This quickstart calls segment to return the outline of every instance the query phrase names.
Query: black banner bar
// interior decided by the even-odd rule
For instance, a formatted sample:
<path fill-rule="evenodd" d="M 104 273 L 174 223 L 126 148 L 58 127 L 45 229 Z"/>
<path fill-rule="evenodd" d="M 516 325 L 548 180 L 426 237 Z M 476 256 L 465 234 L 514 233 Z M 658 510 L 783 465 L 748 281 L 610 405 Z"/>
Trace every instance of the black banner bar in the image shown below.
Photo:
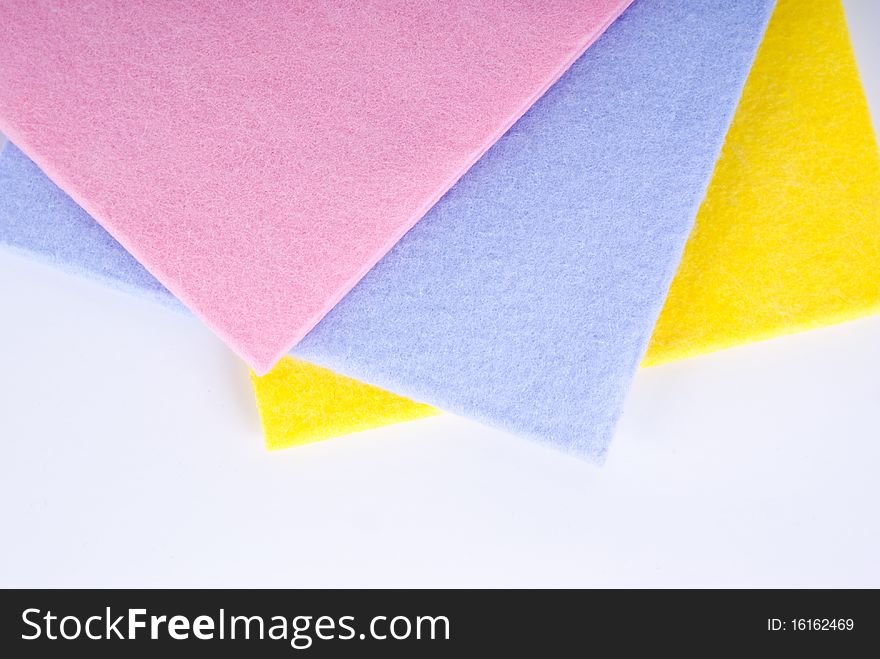
<path fill-rule="evenodd" d="M 378 652 L 385 656 L 431 657 L 483 650 L 498 652 L 556 654 L 613 648 L 615 654 L 643 651 L 646 646 L 661 652 L 701 652 L 708 657 L 720 650 L 817 651 L 842 652 L 876 648 L 880 606 L 876 590 L 650 591 L 517 590 L 513 591 L 278 590 L 270 591 L 240 590 L 7 590 L 0 593 L 0 650 L 4 656 L 52 656 L 68 651 L 86 651 L 90 657 L 119 657 L 121 652 L 141 647 L 166 656 L 192 656 L 193 651 L 226 650 L 222 644 L 249 656 L 352 656 Z"/>

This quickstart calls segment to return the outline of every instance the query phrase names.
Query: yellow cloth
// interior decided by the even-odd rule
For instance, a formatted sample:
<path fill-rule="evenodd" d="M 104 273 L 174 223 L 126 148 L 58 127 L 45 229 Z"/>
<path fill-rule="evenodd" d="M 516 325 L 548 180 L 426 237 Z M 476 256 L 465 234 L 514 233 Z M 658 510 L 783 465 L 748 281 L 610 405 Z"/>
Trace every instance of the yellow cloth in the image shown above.
<path fill-rule="evenodd" d="M 410 400 L 317 366 L 285 356 L 268 374 L 261 377 L 251 373 L 267 447 L 275 449 L 304 444 L 395 423 L 438 414 L 437 409 Z"/>
<path fill-rule="evenodd" d="M 642 365 L 652 365 L 809 328 L 836 323 L 880 311 L 880 160 L 840 3 L 833 0 L 779 0 L 758 53 L 696 223 Z M 268 447 L 281 448 L 434 414 L 434 409 L 287 357 L 268 375 L 253 380 Z"/>
<path fill-rule="evenodd" d="M 880 157 L 850 43 L 841 3 L 828 0 L 783 0 L 778 3 L 757 56 L 677 274 L 657 324 L 643 365 L 657 364 L 780 335 L 849 320 L 880 310 Z"/>

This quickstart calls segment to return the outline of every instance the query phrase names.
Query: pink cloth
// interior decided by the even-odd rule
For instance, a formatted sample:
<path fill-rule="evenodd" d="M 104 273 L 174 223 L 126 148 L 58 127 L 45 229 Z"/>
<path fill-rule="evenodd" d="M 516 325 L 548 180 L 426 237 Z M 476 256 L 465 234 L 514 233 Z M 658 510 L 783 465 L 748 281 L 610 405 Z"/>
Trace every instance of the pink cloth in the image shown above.
<path fill-rule="evenodd" d="M 261 374 L 303 337 L 630 3 L 626 0 L 474 0 L 450 3 L 406 0 L 283 2 L 151 2 L 146 0 L 77 2 L 6 0 L 0 4 L 0 129 Z"/>

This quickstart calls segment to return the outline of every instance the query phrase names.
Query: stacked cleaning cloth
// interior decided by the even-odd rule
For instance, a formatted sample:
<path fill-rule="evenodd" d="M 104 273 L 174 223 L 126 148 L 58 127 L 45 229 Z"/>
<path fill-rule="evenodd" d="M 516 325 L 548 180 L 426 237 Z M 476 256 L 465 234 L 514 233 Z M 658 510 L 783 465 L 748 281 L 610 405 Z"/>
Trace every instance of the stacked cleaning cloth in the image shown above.
<path fill-rule="evenodd" d="M 452 11 L 427 3 L 323 3 L 294 10 L 278 3 L 218 13 L 172 5 L 98 3 L 89 13 L 45 3 L 9 3 L 0 10 L 0 126 L 12 141 L 0 155 L 0 242 L 31 255 L 199 315 L 261 373 L 293 346 L 268 375 L 252 375 L 268 446 L 281 448 L 448 410 L 602 463 L 635 368 L 877 312 L 880 303 L 880 160 L 838 1 L 782 0 L 774 10 L 771 0 L 629 2 L 463 4 Z M 122 57 L 112 47 L 133 39 Z"/>

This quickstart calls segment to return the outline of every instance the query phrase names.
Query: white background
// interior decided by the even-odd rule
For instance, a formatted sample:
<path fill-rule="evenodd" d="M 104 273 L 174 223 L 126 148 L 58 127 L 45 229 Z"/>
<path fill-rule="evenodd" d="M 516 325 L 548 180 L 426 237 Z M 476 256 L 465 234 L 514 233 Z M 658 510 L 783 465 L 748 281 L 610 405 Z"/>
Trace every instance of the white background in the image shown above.
<path fill-rule="evenodd" d="M 276 453 L 265 452 L 245 367 L 196 321 L 0 251 L 0 586 L 740 586 L 880 586 L 880 316 L 639 372 L 605 468 L 599 469 L 517 438 L 447 415 Z M 876 127 L 880 116 L 880 48 L 872 34 L 880 24 L 880 3 L 862 0 L 845 3 Z"/>

